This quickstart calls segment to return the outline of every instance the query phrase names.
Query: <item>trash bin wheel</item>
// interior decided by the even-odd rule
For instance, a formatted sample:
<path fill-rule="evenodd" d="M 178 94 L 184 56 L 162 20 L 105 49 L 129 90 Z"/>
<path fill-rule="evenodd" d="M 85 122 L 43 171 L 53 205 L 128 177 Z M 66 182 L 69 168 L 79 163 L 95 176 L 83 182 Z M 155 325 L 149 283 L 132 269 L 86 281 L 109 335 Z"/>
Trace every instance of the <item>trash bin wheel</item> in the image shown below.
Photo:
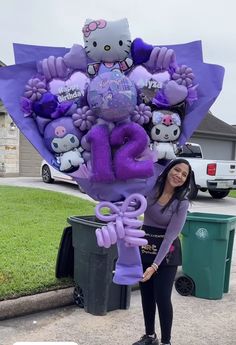
<path fill-rule="evenodd" d="M 81 308 L 84 308 L 84 297 L 83 292 L 80 286 L 78 285 L 76 285 L 74 289 L 73 296 L 74 301 L 77 306 Z"/>
<path fill-rule="evenodd" d="M 177 278 L 175 282 L 175 287 L 178 293 L 183 296 L 187 296 L 192 294 L 194 290 L 195 286 L 194 282 L 190 277 L 186 276 L 181 276 Z"/>

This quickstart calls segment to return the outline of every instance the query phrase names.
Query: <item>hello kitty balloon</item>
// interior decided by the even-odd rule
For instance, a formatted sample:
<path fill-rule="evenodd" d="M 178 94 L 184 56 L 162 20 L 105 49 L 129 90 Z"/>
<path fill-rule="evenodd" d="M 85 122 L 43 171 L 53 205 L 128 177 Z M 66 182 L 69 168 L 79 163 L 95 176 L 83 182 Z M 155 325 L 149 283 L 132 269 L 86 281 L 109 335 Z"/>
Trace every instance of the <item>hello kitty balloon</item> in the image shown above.
<path fill-rule="evenodd" d="M 88 66 L 87 71 L 90 76 L 96 75 L 102 62 L 107 67 L 112 69 L 117 61 L 121 70 L 126 72 L 131 67 L 133 63 L 131 58 L 129 57 L 131 44 L 131 37 L 128 22 L 126 18 L 115 21 L 97 20 L 87 19 L 83 28 L 83 32 L 85 49 L 88 58 L 93 61 Z"/>

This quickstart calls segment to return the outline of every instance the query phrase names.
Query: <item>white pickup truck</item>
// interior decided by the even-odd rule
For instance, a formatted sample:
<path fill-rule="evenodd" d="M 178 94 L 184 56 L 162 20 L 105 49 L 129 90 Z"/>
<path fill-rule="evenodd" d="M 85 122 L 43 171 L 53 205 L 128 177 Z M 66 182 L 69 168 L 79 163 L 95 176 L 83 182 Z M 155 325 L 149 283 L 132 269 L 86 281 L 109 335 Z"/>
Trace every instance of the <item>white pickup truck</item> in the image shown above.
<path fill-rule="evenodd" d="M 182 157 L 188 160 L 191 165 L 193 172 L 193 178 L 191 182 L 191 187 L 189 195 L 190 199 L 195 199 L 197 196 L 199 190 L 204 191 L 208 191 L 214 199 L 220 199 L 226 197 L 229 193 L 231 189 L 236 189 L 236 161 L 213 160 L 207 159 L 203 159 L 203 156 L 200 144 L 186 143 L 181 149 L 177 155 L 178 157 Z"/>

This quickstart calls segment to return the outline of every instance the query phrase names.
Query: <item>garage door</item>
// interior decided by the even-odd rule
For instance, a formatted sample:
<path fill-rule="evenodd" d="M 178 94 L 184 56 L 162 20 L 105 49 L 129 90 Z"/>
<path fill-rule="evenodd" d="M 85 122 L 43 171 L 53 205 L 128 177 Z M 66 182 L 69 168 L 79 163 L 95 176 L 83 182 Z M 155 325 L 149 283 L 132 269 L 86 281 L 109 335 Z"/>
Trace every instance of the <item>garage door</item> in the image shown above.
<path fill-rule="evenodd" d="M 226 160 L 232 160 L 233 154 L 233 145 L 234 145 L 232 141 L 220 140 L 208 139 L 204 138 L 195 138 L 194 135 L 191 140 L 192 142 L 200 144 L 203 152 L 203 155 L 205 159 Z"/>
<path fill-rule="evenodd" d="M 39 176 L 40 174 L 40 167 L 42 159 L 42 158 L 33 146 L 23 135 L 24 134 L 20 133 L 19 157 L 19 172 L 20 176 Z"/>

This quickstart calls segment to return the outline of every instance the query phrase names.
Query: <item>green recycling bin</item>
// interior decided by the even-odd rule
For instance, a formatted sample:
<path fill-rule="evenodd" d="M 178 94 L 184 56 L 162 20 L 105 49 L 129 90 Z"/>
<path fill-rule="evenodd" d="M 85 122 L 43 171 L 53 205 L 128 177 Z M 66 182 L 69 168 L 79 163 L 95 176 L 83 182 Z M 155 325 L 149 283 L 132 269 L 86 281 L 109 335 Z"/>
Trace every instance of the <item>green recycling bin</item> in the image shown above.
<path fill-rule="evenodd" d="M 72 244 L 74 248 L 74 278 L 76 286 L 75 291 L 83 305 L 86 312 L 96 315 L 104 315 L 109 311 L 119 309 L 128 309 L 130 305 L 131 290 L 131 286 L 120 285 L 114 284 L 112 281 L 116 262 L 118 257 L 117 247 L 114 245 L 107 249 L 99 246 L 97 244 L 95 232 L 96 228 L 100 227 L 105 224 L 97 220 L 95 216 L 72 216 L 68 218 L 68 220 L 72 227 Z"/>
<path fill-rule="evenodd" d="M 227 293 L 229 290 L 230 272 L 236 223 L 236 216 L 217 214 L 193 212 L 188 214 L 186 222 L 182 231 L 182 266 L 183 272 L 186 277 L 176 281 L 175 285 L 185 285 L 185 288 L 190 288 L 192 294 L 197 297 L 209 299 L 222 299 L 223 293 Z M 191 290 L 191 283 L 195 284 Z"/>

